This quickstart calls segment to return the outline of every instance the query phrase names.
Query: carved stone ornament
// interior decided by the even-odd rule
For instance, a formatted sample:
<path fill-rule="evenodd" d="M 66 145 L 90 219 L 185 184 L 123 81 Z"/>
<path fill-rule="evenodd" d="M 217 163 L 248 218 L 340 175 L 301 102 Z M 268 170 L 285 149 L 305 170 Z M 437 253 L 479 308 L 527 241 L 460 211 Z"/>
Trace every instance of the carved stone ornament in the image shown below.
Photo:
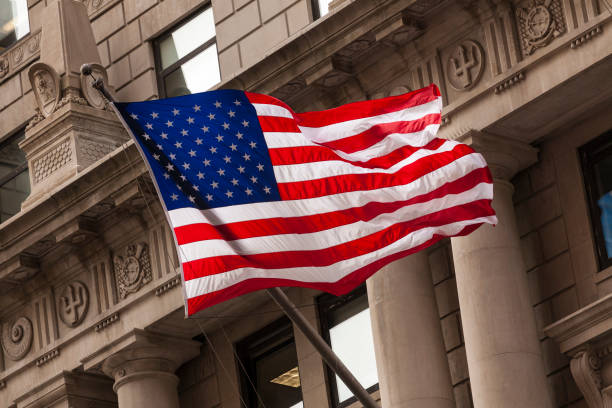
<path fill-rule="evenodd" d="M 91 106 L 97 109 L 104 109 L 106 105 L 106 101 L 98 91 L 92 87 L 95 78 L 102 78 L 106 88 L 108 89 L 108 79 L 106 70 L 101 64 L 94 63 L 90 64 L 92 69 L 92 75 L 85 75 L 81 73 L 80 79 L 81 83 L 81 89 L 86 100 Z"/>
<path fill-rule="evenodd" d="M 601 360 L 590 348 L 579 352 L 573 357 L 570 363 L 570 369 L 576 384 L 582 393 L 589 407 L 594 408 L 610 408 L 604 405 L 601 393 L 602 384 L 602 380 L 600 372 L 601 366 Z"/>
<path fill-rule="evenodd" d="M 81 281 L 73 281 L 64 287 L 63 291 L 60 293 L 58 301 L 58 309 L 60 320 L 69 327 L 76 327 L 83 321 L 87 313 L 89 304 L 89 294 L 86 286 Z"/>
<path fill-rule="evenodd" d="M 553 39 L 565 32 L 565 27 L 561 7 L 559 0 L 531 0 L 527 8 L 521 7 L 517 8 L 516 12 L 521 40 L 521 44 L 524 55 L 530 55 L 538 48 L 543 47 L 550 43 Z"/>
<path fill-rule="evenodd" d="M 13 324 L 6 323 L 2 325 L 2 347 L 7 356 L 13 361 L 17 361 L 23 358 L 29 351 L 31 347 L 33 338 L 33 329 L 31 321 L 26 317 L 21 317 L 12 323 Z"/>
<path fill-rule="evenodd" d="M 144 285 L 152 280 L 152 275 L 150 257 L 147 243 L 142 242 L 135 245 L 130 245 L 126 248 L 125 257 L 117 255 L 113 257 L 114 266 L 116 279 L 120 297 L 122 299 L 126 298 L 128 294 L 136 292 Z"/>
<path fill-rule="evenodd" d="M 484 58 L 484 52 L 481 46 L 477 42 L 470 40 L 465 40 L 456 47 L 452 54 L 448 57 L 447 64 L 447 76 L 450 84 L 456 91 L 466 91 L 475 86 L 482 76 L 485 67 Z"/>
<path fill-rule="evenodd" d="M 55 110 L 60 98 L 60 88 L 59 77 L 55 70 L 50 66 L 44 63 L 39 62 L 32 65 L 29 69 L 28 73 L 29 77 L 39 109 L 43 116 L 47 117 Z"/>
<path fill-rule="evenodd" d="M 3 78 L 8 73 L 9 69 L 9 61 L 7 57 L 3 57 L 5 58 L 0 58 L 0 78 Z"/>

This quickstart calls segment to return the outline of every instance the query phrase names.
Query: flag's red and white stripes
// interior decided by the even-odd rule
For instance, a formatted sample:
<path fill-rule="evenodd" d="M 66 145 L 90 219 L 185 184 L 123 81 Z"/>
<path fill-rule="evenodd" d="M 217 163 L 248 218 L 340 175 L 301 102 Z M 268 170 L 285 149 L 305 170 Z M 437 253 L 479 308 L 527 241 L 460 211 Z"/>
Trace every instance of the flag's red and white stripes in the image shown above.
<path fill-rule="evenodd" d="M 269 96 L 247 93 L 247 97 L 256 109 L 270 154 L 282 201 L 240 205 L 203 210 L 188 207 L 168 212 L 176 235 L 183 270 L 189 314 L 232 297 L 258 289 L 275 286 L 298 286 L 315 288 L 338 294 L 349 291 L 387 263 L 424 248 L 445 237 L 467 234 L 483 223 L 497 223 L 490 203 L 493 197 L 492 181 L 484 159 L 466 145 L 434 138 L 439 126 L 442 103 L 437 88 L 433 85 L 409 94 L 351 104 L 327 111 L 295 114 L 288 106 Z"/>

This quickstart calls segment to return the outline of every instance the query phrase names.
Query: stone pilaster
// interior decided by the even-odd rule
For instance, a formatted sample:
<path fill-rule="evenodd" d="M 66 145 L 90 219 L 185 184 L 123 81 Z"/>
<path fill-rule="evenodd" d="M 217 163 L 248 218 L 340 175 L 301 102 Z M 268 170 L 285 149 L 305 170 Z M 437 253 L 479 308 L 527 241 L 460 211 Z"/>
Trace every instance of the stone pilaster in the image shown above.
<path fill-rule="evenodd" d="M 526 144 L 497 138 L 477 132 L 471 132 L 463 139 L 470 145 L 485 156 L 494 177 L 494 197 L 492 205 L 496 211 L 499 222 L 496 226 L 484 225 L 468 236 L 451 238 L 470 380 L 475 408 L 552 407 L 537 334 L 534 314 L 529 295 L 527 278 L 521 252 L 512 197 L 513 187 L 509 180 L 515 173 L 536 161 L 536 150 Z"/>
<path fill-rule="evenodd" d="M 429 265 L 426 252 L 422 251 L 390 264 L 367 280 L 368 293 L 382 405 L 386 408 L 455 408 L 449 368 L 445 351 Z"/>
<path fill-rule="evenodd" d="M 113 390 L 117 393 L 119 408 L 179 408 L 179 403 L 177 387 L 179 381 L 174 372 L 183 363 L 196 356 L 199 352 L 200 345 L 196 342 L 183 339 L 152 334 L 140 330 L 136 330 L 121 344 L 125 346 L 106 358 L 102 365 L 102 371 L 115 380 Z"/>

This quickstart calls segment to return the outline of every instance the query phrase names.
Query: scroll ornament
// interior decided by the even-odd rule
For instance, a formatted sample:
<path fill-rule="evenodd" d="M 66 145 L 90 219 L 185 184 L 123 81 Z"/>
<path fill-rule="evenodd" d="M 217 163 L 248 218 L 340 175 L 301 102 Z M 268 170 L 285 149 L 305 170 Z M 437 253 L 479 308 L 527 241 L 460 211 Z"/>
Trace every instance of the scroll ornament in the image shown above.
<path fill-rule="evenodd" d="M 29 351 L 31 347 L 33 338 L 33 329 L 31 321 L 26 317 L 20 317 L 10 325 L 6 323 L 2 325 L 2 347 L 7 356 L 13 361 L 17 361 L 23 358 Z"/>

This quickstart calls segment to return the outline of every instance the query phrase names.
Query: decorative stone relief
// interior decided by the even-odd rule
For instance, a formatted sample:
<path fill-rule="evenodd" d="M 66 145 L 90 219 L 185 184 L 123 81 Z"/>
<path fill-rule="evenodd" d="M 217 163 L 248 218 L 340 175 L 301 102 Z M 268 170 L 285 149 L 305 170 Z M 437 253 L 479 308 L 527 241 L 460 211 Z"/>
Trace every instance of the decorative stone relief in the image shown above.
<path fill-rule="evenodd" d="M 51 360 L 59 356 L 60 352 L 59 348 L 50 351 L 44 354 L 40 357 L 36 359 L 36 363 L 37 367 L 41 367 L 43 365 L 47 363 Z"/>
<path fill-rule="evenodd" d="M 86 139 L 80 139 L 80 149 L 84 159 L 88 162 L 92 163 L 96 161 L 107 154 L 113 151 L 116 147 L 110 144 L 98 142 Z"/>
<path fill-rule="evenodd" d="M 93 107 L 97 109 L 104 109 L 107 103 L 98 90 L 94 89 L 92 85 L 95 79 L 101 78 L 106 88 L 108 89 L 108 78 L 106 70 L 102 65 L 96 63 L 90 64 L 92 71 L 92 75 L 85 75 L 81 73 L 80 77 L 81 85 L 81 89 L 87 101 Z"/>
<path fill-rule="evenodd" d="M 9 70 L 9 62 L 7 57 L 3 57 L 5 58 L 0 58 L 0 78 L 2 78 L 4 77 L 8 74 Z"/>
<path fill-rule="evenodd" d="M 142 241 L 141 243 L 128 246 L 125 251 L 125 257 L 116 255 L 113 258 L 116 280 L 119 293 L 121 299 L 127 298 L 128 294 L 136 292 L 143 286 L 152 280 L 151 264 L 148 245 Z"/>
<path fill-rule="evenodd" d="M 61 89 L 60 91 L 59 74 L 50 66 L 44 63 L 39 62 L 32 65 L 28 72 L 29 77 L 39 109 L 43 116 L 47 117 L 55 110 L 60 98 Z"/>
<path fill-rule="evenodd" d="M 595 27 L 582 34 L 570 42 L 570 48 L 575 49 L 579 47 L 585 43 L 587 41 L 593 38 L 593 37 L 602 33 L 602 27 L 603 26 L 599 25 Z"/>
<path fill-rule="evenodd" d="M 515 74 L 503 81 L 494 88 L 494 94 L 498 94 L 515 85 L 519 82 L 523 80 L 525 77 L 524 73 L 522 71 Z"/>
<path fill-rule="evenodd" d="M 70 140 L 67 138 L 53 149 L 48 152 L 40 158 L 35 160 L 33 164 L 33 178 L 35 184 L 46 178 L 72 160 L 72 149 L 70 145 Z"/>
<path fill-rule="evenodd" d="M 538 48 L 548 45 L 554 38 L 558 37 L 566 31 L 563 15 L 562 6 L 559 0 L 529 0 L 525 7 L 517 7 L 516 13 L 523 55 L 531 55 Z"/>
<path fill-rule="evenodd" d="M 482 76 L 485 67 L 484 58 L 484 52 L 480 44 L 475 41 L 469 40 L 465 40 L 457 46 L 451 55 L 449 56 L 446 64 L 448 81 L 453 88 L 458 91 L 466 91 L 474 87 Z"/>
<path fill-rule="evenodd" d="M 590 348 L 579 352 L 573 357 L 570 363 L 570 369 L 573 377 L 578 387 L 582 393 L 589 407 L 596 408 L 608 408 L 608 406 L 604 406 L 601 393 L 602 383 L 601 375 L 599 371 L 601 368 L 601 360 Z"/>
<path fill-rule="evenodd" d="M 41 30 L 36 33 L 33 33 L 21 40 L 7 52 L 7 54 L 0 59 L 0 82 L 9 77 L 13 73 L 17 72 L 20 68 L 39 56 L 39 53 Z"/>
<path fill-rule="evenodd" d="M 119 314 L 117 313 L 113 313 L 113 314 L 102 320 L 98 322 L 95 326 L 95 331 L 98 332 L 102 331 L 110 325 L 118 321 L 119 319 Z"/>
<path fill-rule="evenodd" d="M 160 296 L 175 287 L 180 285 L 181 284 L 181 280 L 180 276 L 178 276 L 173 278 L 156 288 L 155 293 L 156 296 Z"/>
<path fill-rule="evenodd" d="M 69 327 L 76 327 L 83 321 L 87 313 L 89 305 L 89 293 L 87 288 L 81 281 L 73 281 L 64 287 L 63 291 L 60 293 L 58 301 L 58 309 L 60 320 Z"/>
<path fill-rule="evenodd" d="M 9 358 L 14 361 L 17 361 L 23 358 L 29 351 L 31 347 L 33 338 L 33 327 L 31 321 L 26 317 L 21 317 L 12 323 L 13 324 L 6 323 L 2 325 L 2 347 Z"/>

